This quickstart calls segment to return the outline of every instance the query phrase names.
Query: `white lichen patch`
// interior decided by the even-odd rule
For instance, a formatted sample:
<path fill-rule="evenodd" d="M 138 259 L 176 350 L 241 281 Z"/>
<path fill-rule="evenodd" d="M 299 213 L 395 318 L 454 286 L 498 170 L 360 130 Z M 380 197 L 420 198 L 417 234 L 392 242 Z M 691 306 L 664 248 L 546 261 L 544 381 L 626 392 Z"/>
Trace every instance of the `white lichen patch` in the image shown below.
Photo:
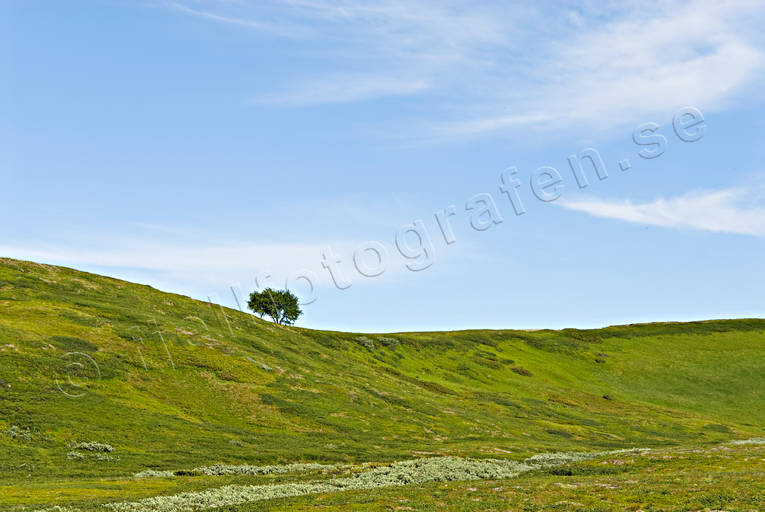
<path fill-rule="evenodd" d="M 333 465 L 326 465 L 315 463 L 295 463 L 297 464 L 274 465 L 262 466 L 240 465 L 223 465 L 221 464 L 196 468 L 192 471 L 208 476 L 245 475 L 259 475 L 278 474 L 299 472 L 327 471 L 336 469 L 339 466 Z"/>
<path fill-rule="evenodd" d="M 730 441 L 729 444 L 738 445 L 765 445 L 765 438 L 750 438 L 752 439 Z"/>
<path fill-rule="evenodd" d="M 188 512 L 210 508 L 229 506 L 270 499 L 349 490 L 365 490 L 386 487 L 423 484 L 429 482 L 464 481 L 483 479 L 498 479 L 515 477 L 521 473 L 542 467 L 548 463 L 532 464 L 497 459 L 477 460 L 454 457 L 434 457 L 394 463 L 374 468 L 351 476 L 322 481 L 268 485 L 232 485 L 200 491 L 144 499 L 134 502 L 111 503 L 105 506 L 116 512 Z M 221 475 L 222 467 L 210 466 L 206 471 Z"/>
<path fill-rule="evenodd" d="M 74 441 L 69 444 L 69 448 L 73 450 L 82 450 L 92 452 L 110 453 L 114 450 L 112 446 L 108 444 L 95 441 L 83 442 L 74 442 Z"/>
<path fill-rule="evenodd" d="M 167 470 L 153 470 L 145 470 L 134 475 L 135 478 L 150 478 L 173 477 L 175 472 Z"/>

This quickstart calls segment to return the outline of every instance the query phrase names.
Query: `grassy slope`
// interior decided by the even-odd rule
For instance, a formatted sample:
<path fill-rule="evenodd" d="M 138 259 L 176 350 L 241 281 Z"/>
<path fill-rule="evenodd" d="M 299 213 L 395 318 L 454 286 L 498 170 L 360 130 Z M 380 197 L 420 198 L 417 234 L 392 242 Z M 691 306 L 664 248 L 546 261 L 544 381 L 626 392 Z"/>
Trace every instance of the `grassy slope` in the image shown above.
<path fill-rule="evenodd" d="M 308 511 L 337 512 L 350 509 L 367 512 L 381 512 L 393 510 L 409 510 L 425 512 L 452 510 L 463 512 L 504 510 L 600 512 L 623 511 L 723 511 L 728 512 L 765 510 L 765 445 L 739 446 L 722 446 L 688 449 L 669 449 L 656 453 L 605 457 L 590 461 L 522 475 L 514 479 L 494 481 L 436 482 L 418 486 L 379 489 L 374 493 L 358 491 L 282 499 L 224 508 L 219 512 L 291 512 Z"/>
<path fill-rule="evenodd" d="M 5 259 L 0 266 L 0 433 L 14 425 L 31 431 L 29 441 L 0 434 L 0 482 L 12 483 L 127 475 L 146 468 L 173 469 L 213 463 L 310 461 L 393 460 L 429 453 L 516 458 L 536 452 L 707 443 L 739 437 L 761 436 L 765 419 L 765 320 L 745 320 L 623 326 L 583 331 L 471 331 L 388 335 L 401 343 L 392 349 L 381 344 L 379 335 L 374 351 L 361 346 L 355 334 L 273 326 L 241 313 L 138 285 L 68 269 Z M 67 460 L 67 444 L 73 440 L 96 440 L 113 444 L 118 461 Z M 99 365 L 101 379 L 75 379 L 84 389 L 70 387 L 65 375 L 68 352 L 87 353 Z M 66 392 L 88 391 L 76 399 L 59 391 L 56 378 Z M 71 356 L 84 364 L 81 373 L 88 374 L 89 361 L 80 356 Z"/>

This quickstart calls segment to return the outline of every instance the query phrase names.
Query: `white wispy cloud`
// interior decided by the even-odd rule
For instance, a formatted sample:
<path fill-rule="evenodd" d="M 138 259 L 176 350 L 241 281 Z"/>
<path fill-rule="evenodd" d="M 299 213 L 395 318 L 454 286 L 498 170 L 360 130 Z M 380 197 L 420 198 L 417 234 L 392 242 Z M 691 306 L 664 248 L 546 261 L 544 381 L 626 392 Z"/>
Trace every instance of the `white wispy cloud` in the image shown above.
<path fill-rule="evenodd" d="M 576 2 L 537 6 L 492 2 L 377 0 L 278 0 L 264 1 L 178 0 L 169 4 L 175 11 L 279 37 L 302 38 L 314 58 L 321 60 L 323 72 L 297 70 L 273 91 L 257 94 L 252 102 L 280 106 L 349 102 L 415 94 L 431 103 L 411 115 L 423 116 L 422 123 L 442 135 L 475 135 L 518 131 L 531 127 L 550 129 L 588 126 L 604 130 L 655 115 L 670 116 L 673 108 L 693 104 L 706 111 L 725 108 L 745 86 L 755 84 L 765 61 L 765 53 L 760 27 L 765 20 L 765 5 L 751 0 L 641 3 L 621 2 Z"/>
<path fill-rule="evenodd" d="M 741 14 L 755 10 L 753 4 L 744 2 L 716 3 L 698 1 L 687 4 L 661 4 L 648 10 L 640 8 L 596 25 L 591 23 L 554 42 L 547 53 L 540 55 L 523 82 L 529 93 L 504 97 L 504 104 L 514 112 L 510 119 L 528 119 L 528 124 L 538 124 L 543 121 L 551 125 L 608 129 L 616 125 L 628 125 L 643 116 L 668 115 L 676 108 L 685 104 L 699 105 L 707 111 L 723 107 L 742 86 L 753 81 L 762 67 L 764 52 L 757 37 L 746 30 L 747 24 L 741 20 Z M 489 132 L 506 128 L 506 117 L 489 113 L 486 117 L 455 124 L 451 129 L 473 131 L 477 126 Z M 484 109 L 490 112 L 493 104 Z"/>
<path fill-rule="evenodd" d="M 671 198 L 661 198 L 645 203 L 634 203 L 629 200 L 609 200 L 593 199 L 574 201 L 560 201 L 559 205 L 571 210 L 587 213 L 594 216 L 620 220 L 633 223 L 671 228 L 701 230 L 722 233 L 728 233 L 758 236 L 765 236 L 765 201 L 750 189 L 738 188 L 710 191 L 695 191 Z"/>
<path fill-rule="evenodd" d="M 252 98 L 251 103 L 273 105 L 300 105 L 350 102 L 389 96 L 399 96 L 415 94 L 428 88 L 429 84 L 424 79 L 416 79 L 410 80 L 363 74 L 349 75 L 342 75 L 327 77 L 313 81 L 309 84 L 301 85 L 279 92 L 260 95 Z"/>
<path fill-rule="evenodd" d="M 308 269 L 318 273 L 321 269 L 321 251 L 327 245 L 347 259 L 350 244 L 342 242 L 325 244 L 273 243 L 237 243 L 223 244 L 200 241 L 184 243 L 171 243 L 150 239 L 109 239 L 102 237 L 97 240 L 79 240 L 57 245 L 36 244 L 0 245 L 0 254 L 14 258 L 72 266 L 79 268 L 97 267 L 115 269 L 121 276 L 126 270 L 129 275 L 143 275 L 154 279 L 158 277 L 164 282 L 191 283 L 201 287 L 224 287 L 236 282 L 254 283 L 255 277 L 270 274 L 282 281 L 299 270 Z"/>
<path fill-rule="evenodd" d="M 162 238 L 151 237 L 135 238 L 128 236 L 79 236 L 57 242 L 7 242 L 0 245 L 0 256 L 71 267 L 140 283 L 149 284 L 163 290 L 182 293 L 202 300 L 211 295 L 230 299 L 230 288 L 250 290 L 257 286 L 283 287 L 288 279 L 298 294 L 305 292 L 306 284 L 304 280 L 295 281 L 297 275 L 308 275 L 317 289 L 336 289 L 333 279 L 322 265 L 323 254 L 328 247 L 333 255 L 342 259 L 341 263 L 332 262 L 333 270 L 339 273 L 337 279 L 357 285 L 389 285 L 410 278 L 414 274 L 405 266 L 408 261 L 398 253 L 393 242 L 394 229 L 390 231 L 391 239 L 382 241 L 387 251 L 383 274 L 373 278 L 361 276 L 355 268 L 353 254 L 363 240 L 337 240 L 324 243 L 259 243 L 231 241 L 223 243 L 213 237 L 182 240 L 176 233 L 161 227 Z M 430 256 L 435 268 L 452 261 L 467 249 L 450 249 Z"/>
<path fill-rule="evenodd" d="M 275 36 L 286 37 L 294 37 L 306 35 L 304 29 L 297 25 L 288 23 L 269 21 L 253 18 L 247 18 L 239 16 L 229 16 L 194 7 L 178 2 L 171 1 L 164 4 L 168 7 L 179 12 L 211 21 L 258 30 Z"/>

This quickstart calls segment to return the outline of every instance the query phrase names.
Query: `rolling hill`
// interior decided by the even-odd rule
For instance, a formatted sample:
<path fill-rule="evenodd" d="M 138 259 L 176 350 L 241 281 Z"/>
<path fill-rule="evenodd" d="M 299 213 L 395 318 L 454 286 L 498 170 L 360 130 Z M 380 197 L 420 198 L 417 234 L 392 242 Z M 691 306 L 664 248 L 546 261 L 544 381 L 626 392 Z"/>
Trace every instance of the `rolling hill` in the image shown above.
<path fill-rule="evenodd" d="M 143 497 L 210 485 L 205 479 L 136 479 L 119 487 L 115 482 L 146 470 L 163 471 L 224 465 L 276 465 L 307 463 L 339 467 L 367 462 L 379 464 L 438 456 L 519 461 L 543 452 L 605 452 L 629 448 L 664 449 L 686 446 L 715 446 L 727 441 L 763 436 L 765 419 L 765 320 L 753 319 L 631 325 L 589 330 L 481 330 L 370 335 L 278 326 L 240 312 L 140 285 L 56 266 L 6 259 L 0 261 L 0 507 L 95 503 Z"/>

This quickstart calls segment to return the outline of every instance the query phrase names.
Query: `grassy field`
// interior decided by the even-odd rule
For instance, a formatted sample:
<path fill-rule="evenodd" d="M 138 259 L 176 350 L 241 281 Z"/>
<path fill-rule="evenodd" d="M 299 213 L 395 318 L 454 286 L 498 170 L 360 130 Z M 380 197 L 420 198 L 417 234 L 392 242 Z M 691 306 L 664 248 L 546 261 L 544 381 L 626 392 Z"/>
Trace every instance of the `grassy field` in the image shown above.
<path fill-rule="evenodd" d="M 372 494 L 357 491 L 280 500 L 220 509 L 231 511 L 316 511 L 331 512 L 352 509 L 372 512 L 398 510 L 435 511 L 447 509 L 463 511 L 574 511 L 601 512 L 618 510 L 729 511 L 765 511 L 765 446 L 724 446 L 689 449 L 663 449 L 642 454 L 616 457 L 603 457 L 584 463 L 572 464 L 523 475 L 513 479 L 431 483 L 420 486 L 381 489 Z"/>
<path fill-rule="evenodd" d="M 131 283 L 58 267 L 0 259 L 0 510 L 33 509 L 60 505 L 82 510 L 109 510 L 100 504 L 238 486 L 275 486 L 348 478 L 396 461 L 449 456 L 461 463 L 498 459 L 519 464 L 532 455 L 553 452 L 600 452 L 638 447 L 649 451 L 539 467 L 497 480 L 489 477 L 466 482 L 414 481 L 411 485 L 326 492 L 229 506 L 220 510 L 440 510 L 445 507 L 457 510 L 762 510 L 763 450 L 761 444 L 727 444 L 732 440 L 765 436 L 765 319 L 631 325 L 594 330 L 529 331 L 472 331 L 367 335 L 276 326 L 243 313 Z M 257 474 L 204 475 L 193 469 L 219 464 L 260 466 L 318 462 L 333 468 Z M 182 476 L 133 478 L 144 470 L 182 471 Z M 107 443 L 108 450 L 84 442 Z"/>

